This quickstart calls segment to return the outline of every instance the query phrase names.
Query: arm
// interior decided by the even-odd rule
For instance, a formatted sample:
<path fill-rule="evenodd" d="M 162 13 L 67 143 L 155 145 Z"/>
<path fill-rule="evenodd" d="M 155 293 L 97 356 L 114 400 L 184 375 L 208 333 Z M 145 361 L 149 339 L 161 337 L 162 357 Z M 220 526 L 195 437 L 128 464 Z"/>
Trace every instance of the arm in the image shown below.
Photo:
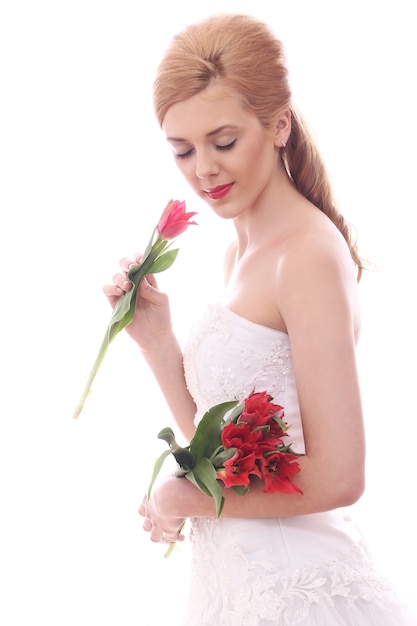
<path fill-rule="evenodd" d="M 159 385 L 176 422 L 187 440 L 191 439 L 195 429 L 193 421 L 196 409 L 194 402 L 188 391 L 184 376 L 182 352 L 173 332 L 168 298 L 166 294 L 160 292 L 154 276 L 147 276 L 140 284 L 134 320 L 125 329 L 138 345 L 146 361 L 150 367 Z M 134 263 L 129 259 L 122 259 L 120 263 L 123 273 L 116 274 L 113 278 L 113 284 L 106 285 L 103 290 L 113 308 L 121 295 L 131 288 L 131 284 L 126 277 L 129 267 Z"/>
<path fill-rule="evenodd" d="M 173 333 L 160 338 L 160 341 L 152 349 L 146 350 L 142 350 L 142 354 L 152 371 L 164 396 L 170 410 L 177 424 L 187 441 L 191 440 L 195 432 L 194 417 L 197 408 L 186 386 L 183 365 L 183 355 L 176 338 Z"/>
<path fill-rule="evenodd" d="M 318 237 L 303 242 L 301 247 L 285 259 L 280 287 L 282 291 L 282 312 L 291 341 L 294 367 L 306 446 L 306 456 L 303 460 L 307 466 L 304 472 L 305 492 L 308 496 L 310 491 L 319 507 L 328 509 L 352 504 L 362 495 L 364 488 L 365 452 L 365 442 L 362 407 L 356 360 L 356 342 L 359 332 L 359 301 L 357 283 L 352 262 L 344 242 L 337 237 L 329 240 Z"/>

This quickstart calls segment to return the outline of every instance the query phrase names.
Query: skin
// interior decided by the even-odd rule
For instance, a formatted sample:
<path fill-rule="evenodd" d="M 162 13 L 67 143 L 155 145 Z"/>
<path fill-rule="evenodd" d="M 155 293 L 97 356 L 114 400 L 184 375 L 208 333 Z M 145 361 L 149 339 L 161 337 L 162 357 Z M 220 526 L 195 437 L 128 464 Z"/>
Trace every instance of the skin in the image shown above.
<path fill-rule="evenodd" d="M 188 100 L 174 104 L 164 117 L 163 128 L 179 168 L 191 187 L 220 218 L 233 220 L 237 238 L 226 253 L 225 268 L 227 287 L 225 305 L 237 314 L 257 323 L 287 332 L 290 338 L 307 454 L 299 459 L 301 471 L 295 479 L 304 494 L 264 494 L 260 483 L 254 484 L 243 498 L 226 489 L 223 517 L 257 518 L 302 515 L 354 504 L 363 493 L 365 448 L 362 410 L 355 355 L 355 348 L 359 333 L 359 305 L 355 272 L 346 242 L 331 221 L 296 190 L 282 163 L 280 152 L 291 132 L 290 111 L 282 111 L 267 130 L 255 116 L 242 108 L 238 96 L 219 81 Z M 154 276 L 142 282 L 135 319 L 126 329 L 138 345 L 159 383 L 174 417 L 187 439 L 193 437 L 195 406 L 185 384 L 181 350 L 173 334 L 167 296 L 159 291 Z M 177 531 L 184 518 L 215 516 L 214 502 L 185 480 L 169 476 L 157 481 L 149 501 L 145 497 L 139 510 L 151 539 L 165 543 L 183 539 Z M 130 286 L 125 274 L 134 260 L 126 258 L 120 262 L 122 270 L 104 290 L 112 306 Z M 233 182 L 232 190 L 221 200 L 210 199 L 205 191 Z"/>

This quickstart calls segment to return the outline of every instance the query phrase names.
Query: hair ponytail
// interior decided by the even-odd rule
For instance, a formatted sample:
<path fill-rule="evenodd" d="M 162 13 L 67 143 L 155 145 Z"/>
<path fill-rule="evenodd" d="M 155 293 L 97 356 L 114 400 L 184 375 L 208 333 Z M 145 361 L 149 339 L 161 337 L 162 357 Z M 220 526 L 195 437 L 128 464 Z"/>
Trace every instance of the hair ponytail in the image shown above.
<path fill-rule="evenodd" d="M 357 276 L 359 282 L 364 266 L 363 262 L 359 255 L 356 242 L 353 238 L 352 230 L 342 215 L 336 207 L 330 182 L 325 166 L 310 132 L 301 115 L 293 106 L 291 112 L 292 129 L 285 148 L 282 153 L 285 166 L 297 189 L 313 204 L 329 217 L 342 234 L 346 241 L 350 251 L 352 259 L 357 267 Z"/>

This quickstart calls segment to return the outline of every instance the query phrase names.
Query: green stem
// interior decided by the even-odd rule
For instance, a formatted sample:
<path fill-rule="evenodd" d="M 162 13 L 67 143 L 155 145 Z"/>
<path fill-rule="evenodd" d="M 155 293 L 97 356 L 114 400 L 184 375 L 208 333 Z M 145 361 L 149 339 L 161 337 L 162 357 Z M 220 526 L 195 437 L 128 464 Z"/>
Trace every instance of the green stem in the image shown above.
<path fill-rule="evenodd" d="M 73 417 L 75 419 L 77 419 L 81 412 L 84 406 L 85 401 L 90 393 L 92 384 L 96 375 L 105 356 L 106 355 L 109 343 L 108 338 L 108 332 L 107 330 L 104 337 L 99 351 L 94 364 L 92 368 L 87 382 L 81 397 L 79 403 L 74 412 Z"/>
<path fill-rule="evenodd" d="M 171 542 L 164 556 L 165 559 L 169 558 L 170 554 L 171 555 L 175 548 L 177 542 Z M 180 526 L 178 530 L 179 534 L 182 531 L 185 525 L 186 520 L 184 520 Z"/>

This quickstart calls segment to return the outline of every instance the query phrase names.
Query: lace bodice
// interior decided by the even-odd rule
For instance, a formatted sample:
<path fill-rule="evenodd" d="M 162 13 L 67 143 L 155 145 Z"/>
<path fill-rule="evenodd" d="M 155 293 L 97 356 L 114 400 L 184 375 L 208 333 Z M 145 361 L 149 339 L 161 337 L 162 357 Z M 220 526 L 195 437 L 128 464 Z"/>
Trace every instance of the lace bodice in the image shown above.
<path fill-rule="evenodd" d="M 297 452 L 304 452 L 304 444 L 299 407 L 293 371 L 288 335 L 284 332 L 253 323 L 239 316 L 223 306 L 217 304 L 208 307 L 206 314 L 198 325 L 193 329 L 184 353 L 184 367 L 188 386 L 197 406 L 196 422 L 212 406 L 221 402 L 232 400 L 242 400 L 253 391 L 267 391 L 273 397 L 275 402 L 284 407 L 285 419 L 291 427 L 289 433 L 291 439 Z"/>

